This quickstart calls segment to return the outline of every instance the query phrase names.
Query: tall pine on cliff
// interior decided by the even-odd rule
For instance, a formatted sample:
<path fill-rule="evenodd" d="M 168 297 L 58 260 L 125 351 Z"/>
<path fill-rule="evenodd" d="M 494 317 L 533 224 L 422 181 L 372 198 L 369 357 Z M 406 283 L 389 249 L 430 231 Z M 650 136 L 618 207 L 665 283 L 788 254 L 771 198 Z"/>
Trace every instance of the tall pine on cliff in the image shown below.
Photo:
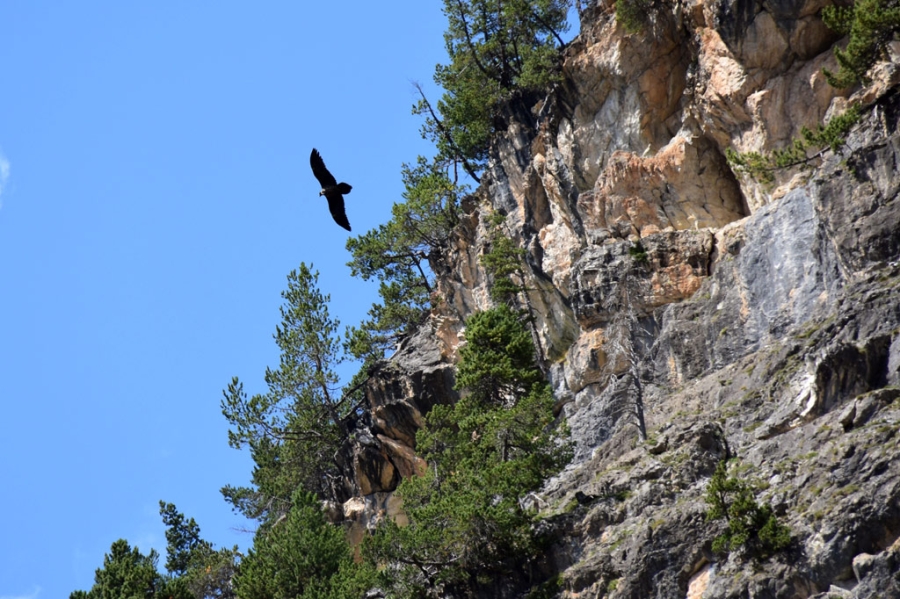
<path fill-rule="evenodd" d="M 301 488 L 322 498 L 342 500 L 345 461 L 341 452 L 349 430 L 348 420 L 354 416 L 359 407 L 351 394 L 341 394 L 335 369 L 344 359 L 338 334 L 339 321 L 331 318 L 328 309 L 329 296 L 322 294 L 317 285 L 319 274 L 303 263 L 288 275 L 288 288 L 281 294 L 286 303 L 281 307 L 282 323 L 276 328 L 275 339 L 282 352 L 278 369 L 267 369 L 265 375 L 269 392 L 248 397 L 236 376 L 223 393 L 222 410 L 230 425 L 229 442 L 236 449 L 248 445 L 255 463 L 252 479 L 253 487 L 224 487 L 223 492 L 227 500 L 248 518 L 270 523 L 289 511 L 294 490 Z"/>
<path fill-rule="evenodd" d="M 419 475 L 403 481 L 398 489 L 408 521 L 404 527 L 389 521 L 383 522 L 367 549 L 375 563 L 390 563 L 390 581 L 398 597 L 430 596 L 439 590 L 463 595 L 476 589 L 485 577 L 509 576 L 538 554 L 541 541 L 533 526 L 533 514 L 524 509 L 520 500 L 570 459 L 570 448 L 561 440 L 562 431 L 552 429 L 553 396 L 536 365 L 531 337 L 517 314 L 505 304 L 473 315 L 467 323 L 466 344 L 460 351 L 458 385 L 464 395 L 454 406 L 436 406 L 428 414 L 426 427 L 417 434 L 417 451 L 428 463 Z"/>
<path fill-rule="evenodd" d="M 444 0 L 444 13 L 448 20 L 445 41 L 450 63 L 436 66 L 434 79 L 445 91 L 435 110 L 423 95 L 414 111 L 425 116 L 424 135 L 435 142 L 440 157 L 462 161 L 471 175 L 480 168 L 487 156 L 490 137 L 495 131 L 504 104 L 520 93 L 546 89 L 558 76 L 559 47 L 564 44 L 560 35 L 569 28 L 566 20 L 568 3 L 564 0 Z"/>

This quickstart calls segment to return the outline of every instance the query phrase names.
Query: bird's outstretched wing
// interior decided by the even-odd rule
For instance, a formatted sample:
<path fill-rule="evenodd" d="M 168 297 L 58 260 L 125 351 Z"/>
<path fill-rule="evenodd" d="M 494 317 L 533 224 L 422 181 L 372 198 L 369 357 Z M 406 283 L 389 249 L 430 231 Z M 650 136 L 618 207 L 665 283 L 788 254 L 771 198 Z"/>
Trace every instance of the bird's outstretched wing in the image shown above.
<path fill-rule="evenodd" d="M 323 189 L 337 184 L 335 177 L 329 172 L 325 165 L 323 160 L 318 151 L 314 148 L 311 153 L 310 158 L 310 164 L 314 175 Z M 329 197 L 329 203 L 331 206 L 331 200 Z M 340 211 L 343 213 L 343 206 Z"/>
<path fill-rule="evenodd" d="M 326 196 L 330 212 L 336 223 L 348 231 L 352 231 L 345 212 L 343 196 L 339 193 L 327 193 Z"/>

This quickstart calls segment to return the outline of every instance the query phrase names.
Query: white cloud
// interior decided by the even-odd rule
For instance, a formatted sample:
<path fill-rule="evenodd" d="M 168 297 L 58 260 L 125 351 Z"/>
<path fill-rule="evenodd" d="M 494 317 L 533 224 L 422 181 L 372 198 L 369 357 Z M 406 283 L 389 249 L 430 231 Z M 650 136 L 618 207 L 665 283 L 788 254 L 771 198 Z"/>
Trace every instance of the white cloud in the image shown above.
<path fill-rule="evenodd" d="M 39 597 L 41 590 L 41 586 L 35 586 L 34 590 L 30 594 L 12 595 L 0 595 L 0 599 L 36 599 Z M 3 160 L 1 155 L 0 158 L 0 176 L 3 172 L 3 164 L 6 164 L 6 172 L 8 172 L 8 164 Z"/>
<path fill-rule="evenodd" d="M 0 151 L 0 207 L 2 207 L 2 196 L 8 180 L 10 172 L 10 163 L 1 150 Z M 0 599 L 12 599 L 4 596 L 0 596 Z"/>

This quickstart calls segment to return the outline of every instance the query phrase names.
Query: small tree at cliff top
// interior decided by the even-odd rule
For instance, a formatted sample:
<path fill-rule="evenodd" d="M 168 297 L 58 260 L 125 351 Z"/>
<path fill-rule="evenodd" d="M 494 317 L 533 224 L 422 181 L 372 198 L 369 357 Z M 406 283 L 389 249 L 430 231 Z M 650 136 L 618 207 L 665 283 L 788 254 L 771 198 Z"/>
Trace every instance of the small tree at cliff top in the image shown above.
<path fill-rule="evenodd" d="M 503 104 L 520 92 L 544 89 L 558 77 L 559 47 L 564 44 L 560 34 L 569 28 L 566 19 L 569 2 L 565 0 L 444 0 L 444 12 L 449 22 L 444 36 L 450 63 L 436 66 L 434 79 L 445 91 L 435 110 L 424 97 L 413 111 L 426 117 L 423 135 L 435 142 L 441 156 L 451 159 L 461 159 L 470 175 L 477 180 L 474 173 L 486 158 L 489 140 Z"/>
<path fill-rule="evenodd" d="M 452 181 L 445 170 L 420 156 L 415 166 L 403 165 L 402 177 L 404 185 L 403 202 L 394 204 L 389 222 L 360 236 L 348 239 L 347 248 L 353 258 L 348 264 L 352 275 L 379 281 L 381 301 L 369 311 L 370 318 L 359 327 L 350 329 L 347 345 L 351 354 L 358 358 L 373 360 L 382 358 L 386 350 L 412 331 L 421 323 L 432 300 L 434 275 L 432 269 L 441 262 L 448 247 L 451 232 L 459 221 L 459 202 L 466 189 Z"/>
<path fill-rule="evenodd" d="M 428 415 L 426 427 L 417 434 L 417 451 L 429 464 L 420 475 L 404 480 L 398 489 L 409 522 L 405 527 L 385 521 L 367 548 L 376 562 L 390 564 L 385 572 L 392 578 L 395 592 L 401 597 L 436 596 L 443 592 L 463 593 L 474 589 L 484 577 L 507 575 L 536 555 L 541 542 L 532 525 L 533 515 L 522 508 L 521 499 L 564 465 L 571 456 L 570 447 L 562 441 L 564 430 L 553 430 L 553 397 L 536 364 L 530 335 L 515 312 L 505 304 L 472 316 L 467 323 L 466 344 L 460 351 L 458 387 L 466 392 L 454 406 L 435 406 Z"/>

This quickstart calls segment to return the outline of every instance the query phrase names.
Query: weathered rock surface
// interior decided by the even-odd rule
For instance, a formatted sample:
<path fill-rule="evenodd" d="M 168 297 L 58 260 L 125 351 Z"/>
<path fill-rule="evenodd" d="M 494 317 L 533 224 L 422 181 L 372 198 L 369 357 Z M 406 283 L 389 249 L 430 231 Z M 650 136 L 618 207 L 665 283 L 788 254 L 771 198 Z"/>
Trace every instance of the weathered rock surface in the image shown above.
<path fill-rule="evenodd" d="M 376 518 L 400 514 L 391 493 L 400 479 L 421 467 L 414 453 L 415 432 L 432 405 L 454 401 L 453 368 L 466 317 L 490 305 L 489 278 L 478 263 L 488 237 L 486 219 L 494 210 L 506 214 L 506 231 L 526 252 L 527 306 L 534 318 L 540 356 L 577 447 L 574 462 L 530 499 L 556 540 L 543 567 L 560 575 L 559 597 L 676 598 L 900 597 L 900 168 L 898 64 L 882 64 L 870 88 L 840 92 L 827 86 L 820 69 L 834 66 L 831 46 L 837 41 L 817 17 L 825 0 L 694 0 L 654 12 L 646 32 L 628 36 L 617 26 L 611 2 L 592 2 L 582 15 L 582 33 L 566 50 L 563 82 L 546 97 L 510 107 L 509 127 L 492 148 L 490 163 L 437 274 L 441 301 L 426 329 L 406 343 L 367 390 L 372 420 L 359 432 L 355 465 L 359 497 L 343 508 L 361 531 Z M 792 530 L 792 548 L 764 562 L 714 554 L 710 547 L 723 525 L 706 521 L 705 489 L 718 461 L 738 457 L 742 474 Z M 806 170 L 779 172 L 771 185 L 734 175 L 723 155 L 726 149 L 765 151 L 786 146 L 799 132 L 848 105 L 862 101 L 866 114 L 839 155 L 827 151 Z"/>
<path fill-rule="evenodd" d="M 357 430 L 354 457 L 355 482 L 359 493 L 364 496 L 393 491 L 402 477 L 407 477 L 421 469 L 422 460 L 415 455 L 415 432 L 424 425 L 424 415 L 435 405 L 455 402 L 457 395 L 453 388 L 453 366 L 444 362 L 432 331 L 426 328 L 407 340 L 387 365 L 377 371 L 366 387 L 366 396 L 371 423 Z"/>

